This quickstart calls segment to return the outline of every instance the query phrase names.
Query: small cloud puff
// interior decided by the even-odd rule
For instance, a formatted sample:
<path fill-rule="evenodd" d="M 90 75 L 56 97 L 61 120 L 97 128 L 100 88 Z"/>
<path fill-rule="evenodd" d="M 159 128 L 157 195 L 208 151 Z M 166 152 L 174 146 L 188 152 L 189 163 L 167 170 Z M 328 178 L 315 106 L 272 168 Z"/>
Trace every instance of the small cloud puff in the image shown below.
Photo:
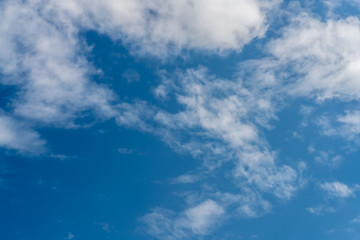
<path fill-rule="evenodd" d="M 346 185 L 346 184 L 340 182 L 334 181 L 336 182 L 326 182 L 319 185 L 320 189 L 327 193 L 327 194 L 329 197 L 338 198 L 346 198 L 353 197 L 356 189 L 358 188 L 351 188 Z"/>
<path fill-rule="evenodd" d="M 184 174 L 186 175 L 182 175 L 172 179 L 170 182 L 172 183 L 170 184 L 183 184 L 194 183 L 201 179 L 200 178 L 198 175 Z"/>

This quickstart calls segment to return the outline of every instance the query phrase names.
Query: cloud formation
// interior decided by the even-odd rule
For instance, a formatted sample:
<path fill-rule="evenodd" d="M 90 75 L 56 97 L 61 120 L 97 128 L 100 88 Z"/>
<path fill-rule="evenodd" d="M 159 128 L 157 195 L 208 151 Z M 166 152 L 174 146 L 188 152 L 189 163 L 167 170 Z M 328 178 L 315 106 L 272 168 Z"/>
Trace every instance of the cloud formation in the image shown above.
<path fill-rule="evenodd" d="M 139 51 L 156 55 L 165 54 L 170 51 L 177 52 L 184 48 L 217 51 L 235 50 L 240 51 L 242 46 L 256 37 L 261 37 L 266 29 L 266 14 L 280 2 L 268 0 L 250 1 L 246 0 L 238 1 L 227 0 L 226 2 L 216 0 L 208 1 L 189 1 L 185 2 L 171 1 L 96 1 L 51 1 L 30 0 L 26 1 L 2 1 L 1 6 L 1 13 L 3 20 L 0 25 L 1 36 L 0 41 L 0 69 L 2 73 L 2 84 L 17 87 L 16 96 L 11 106 L 13 115 L 30 121 L 33 125 L 46 126 L 77 127 L 76 119 L 90 117 L 107 119 L 119 114 L 126 103 L 116 109 L 112 105 L 115 96 L 110 90 L 91 81 L 91 76 L 97 72 L 87 61 L 85 55 L 88 47 L 79 40 L 79 31 L 92 30 L 107 34 L 115 40 L 120 40 L 133 46 L 133 48 L 142 47 Z M 250 125 L 233 126 L 248 132 L 248 138 L 257 135 Z M 226 138 L 237 138 L 237 141 L 244 141 L 237 136 L 228 131 Z M 116 121 L 124 122 L 126 118 L 120 114 Z M 89 115 L 89 111 L 94 115 Z"/>
<path fill-rule="evenodd" d="M 339 182 L 327 182 L 320 184 L 320 188 L 328 194 L 328 196 L 338 198 L 346 198 L 354 196 L 354 189 L 352 189 L 343 183 Z"/>
<path fill-rule="evenodd" d="M 194 49 L 221 52 L 229 50 L 241 51 L 242 47 L 256 37 L 262 37 L 267 30 L 267 14 L 279 4 L 281 0 L 257 0 L 253 1 L 247 0 L 227 0 L 223 1 L 215 0 L 166 1 L 162 0 L 139 0 L 103 1 L 95 0 L 87 1 L 81 0 L 67 1 L 50 1 L 50 7 L 54 10 L 62 9 L 60 15 L 64 17 L 69 16 L 87 28 L 95 29 L 100 32 L 106 33 L 114 39 L 121 40 L 132 46 L 135 52 L 149 54 L 162 57 L 170 54 L 179 53 L 183 49 Z"/>
<path fill-rule="evenodd" d="M 320 101 L 336 98 L 345 101 L 354 100 L 359 99 L 359 86 L 356 81 L 360 74 L 359 70 L 360 49 L 356 43 L 360 40 L 360 23 L 358 18 L 354 17 L 350 17 L 346 19 L 320 21 L 305 14 L 292 18 L 291 23 L 282 30 L 282 36 L 276 39 L 272 40 L 267 44 L 268 58 L 257 61 L 250 61 L 240 66 L 248 67 L 249 72 L 255 71 L 251 74 L 254 80 L 252 84 L 258 84 L 264 87 L 280 87 L 282 92 L 291 96 L 315 98 Z"/>
<path fill-rule="evenodd" d="M 38 133 L 22 123 L 15 119 L 10 116 L 8 116 L 2 112 L 0 112 L 0 147 L 7 148 L 7 149 L 16 150 L 24 154 L 37 155 L 44 152 L 46 142 L 42 139 Z"/>
<path fill-rule="evenodd" d="M 73 28 L 68 22 L 63 22 L 59 19 L 47 19 L 50 15 L 45 15 L 41 1 L 3 1 L 0 8 L 2 19 L 0 26 L 0 69 L 2 73 L 1 83 L 5 85 L 16 86 L 18 90 L 12 104 L 14 115 L 44 124 L 72 127 L 76 125 L 73 121 L 78 117 L 83 117 L 85 112 L 91 110 L 98 116 L 107 118 L 113 114 L 109 103 L 112 99 L 113 92 L 88 80 L 93 70 L 81 51 L 85 50 L 78 39 L 78 30 Z"/>
<path fill-rule="evenodd" d="M 178 215 L 170 211 L 162 209 L 157 209 L 143 217 L 142 221 L 147 225 L 147 232 L 158 239 L 165 240 L 170 240 L 185 239 L 195 235 L 196 237 L 200 237 L 206 234 L 219 223 L 219 221 L 224 215 L 226 210 L 210 198 L 195 206 L 190 207 Z"/>
<path fill-rule="evenodd" d="M 159 136 L 164 142 L 177 151 L 188 153 L 201 162 L 200 171 L 209 175 L 183 175 L 173 179 L 171 183 L 199 183 L 206 179 L 219 177 L 229 183 L 226 190 L 215 184 L 180 213 L 157 208 L 143 217 L 147 232 L 158 239 L 169 240 L 192 238 L 205 236 L 230 215 L 252 218 L 259 217 L 271 211 L 272 203 L 267 199 L 270 194 L 281 200 L 291 200 L 303 184 L 302 173 L 307 166 L 301 162 L 292 166 L 281 163 L 277 152 L 272 150 L 264 134 L 264 129 L 270 130 L 285 99 L 305 98 L 315 100 L 319 103 L 335 99 L 346 102 L 360 99 L 360 88 L 358 82 L 360 75 L 360 20 L 355 17 L 339 20 L 330 19 L 323 21 L 305 14 L 292 18 L 289 26 L 282 29 L 280 36 L 266 44 L 266 58 L 241 62 L 239 78 L 225 79 L 211 75 L 205 67 L 193 68 L 163 76 L 162 82 L 153 92 L 158 102 L 170 102 L 180 107 L 171 110 L 140 100 L 118 103 L 112 90 L 90 80 L 98 71 L 85 57 L 91 50 L 80 37 L 81 32 L 93 30 L 125 45 L 136 56 L 152 55 L 162 59 L 189 51 L 223 54 L 230 51 L 241 52 L 242 48 L 254 39 L 263 37 L 267 30 L 268 14 L 282 2 L 278 0 L 192 0 L 186 1 L 166 0 L 73 0 L 56 1 L 52 0 L 17 0 L 0 2 L 0 57 L 1 85 L 14 89 L 6 112 L 0 112 L 0 147 L 16 150 L 23 153 L 37 154 L 45 151 L 45 143 L 35 129 L 45 127 L 75 128 L 81 126 L 77 122 L 84 119 L 115 119 L 119 126 L 136 129 Z M 326 135 L 341 135 L 356 140 L 360 132 L 360 112 L 352 109 L 336 117 L 337 129 L 324 117 L 319 120 Z M 346 199 L 353 196 L 357 187 L 351 188 L 339 181 L 321 183 L 319 188 L 332 198 Z M 320 151 L 314 160 L 334 164 L 343 158 L 339 156 Z M 129 83 L 139 81 L 140 75 L 132 69 L 122 75 Z M 331 211 L 322 207 L 306 209 L 311 213 L 318 214 Z M 314 110 L 302 108 L 303 115 L 309 116 Z M 130 154 L 132 150 L 119 148 L 121 154 Z"/>
<path fill-rule="evenodd" d="M 164 74 L 162 83 L 153 91 L 155 95 L 161 102 L 174 101 L 181 106 L 179 112 L 169 112 L 162 109 L 152 109 L 152 114 L 145 119 L 143 114 L 134 119 L 150 120 L 154 122 L 150 131 L 160 136 L 164 141 L 177 151 L 188 153 L 202 162 L 202 171 L 206 173 L 211 172 L 206 178 L 226 178 L 229 182 L 228 187 L 233 186 L 234 192 L 221 191 L 221 186 L 213 186 L 220 191 L 202 192 L 200 198 L 215 197 L 221 202 L 223 207 L 229 209 L 233 213 L 228 216 L 238 216 L 248 218 L 253 218 L 261 216 L 271 211 L 273 205 L 263 197 L 265 193 L 272 194 L 280 199 L 287 200 L 291 199 L 302 185 L 301 174 L 305 167 L 304 162 L 294 167 L 283 165 L 277 163 L 277 154 L 269 149 L 266 140 L 262 135 L 262 128 L 270 128 L 270 121 L 275 120 L 276 108 L 271 95 L 266 91 L 259 92 L 245 86 L 242 79 L 220 79 L 210 74 L 206 68 L 201 67 L 197 69 L 189 69 L 185 71 L 179 71 L 174 75 Z M 133 127 L 141 129 L 143 125 L 133 120 Z M 176 222 L 176 217 L 170 215 L 166 217 L 167 221 Z M 182 177 L 176 181 L 188 182 L 188 177 Z"/>

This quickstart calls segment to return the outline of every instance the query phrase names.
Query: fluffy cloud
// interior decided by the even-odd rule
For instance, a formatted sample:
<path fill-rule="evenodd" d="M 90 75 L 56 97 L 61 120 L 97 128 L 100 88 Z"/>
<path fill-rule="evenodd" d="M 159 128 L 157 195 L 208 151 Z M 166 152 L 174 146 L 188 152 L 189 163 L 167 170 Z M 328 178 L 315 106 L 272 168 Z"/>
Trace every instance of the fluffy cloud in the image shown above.
<path fill-rule="evenodd" d="M 334 21 L 330 20 L 324 23 L 314 19 L 309 19 L 305 18 L 297 21 L 296 26 L 285 30 L 283 38 L 276 40 L 269 45 L 270 51 L 275 57 L 288 62 L 293 66 L 295 71 L 302 77 L 291 86 L 291 92 L 295 94 L 306 95 L 311 94 L 315 95 L 319 100 L 324 99 L 337 97 L 343 99 L 359 99 L 359 85 L 356 80 L 360 75 L 359 69 L 360 57 L 360 48 L 355 47 L 360 39 L 360 24 L 358 18 L 349 18 L 345 20 Z"/>
<path fill-rule="evenodd" d="M 224 208 L 219 205 L 215 202 L 211 200 L 206 200 L 206 201 L 195 207 L 189 209 L 185 211 L 185 214 L 186 218 L 190 220 L 189 223 L 191 229 L 195 234 L 202 235 L 209 231 L 211 226 L 224 214 Z"/>
<path fill-rule="evenodd" d="M 81 53 L 84 49 L 77 38 L 78 32 L 59 19 L 46 19 L 41 11 L 41 1 L 2 1 L 0 11 L 2 18 L 0 25 L 0 69 L 2 74 L 1 83 L 5 85 L 16 86 L 18 90 L 12 103 L 13 113 L 17 116 L 44 124 L 59 125 L 67 127 L 74 127 L 74 118 L 83 117 L 85 112 L 90 110 L 100 117 L 108 117 L 112 115 L 112 110 L 109 103 L 112 99 L 112 92 L 88 80 L 93 70 Z"/>
<path fill-rule="evenodd" d="M 215 51 L 235 50 L 240 51 L 243 46 L 254 38 L 263 36 L 267 27 L 267 14 L 282 1 L 278 0 L 227 0 L 223 1 L 217 0 L 192 0 L 188 1 L 140 0 L 103 1 L 95 0 L 87 1 L 81 0 L 67 1 L 51 1 L 50 7 L 55 11 L 62 10 L 60 15 L 64 17 L 69 16 L 75 19 L 86 27 L 96 29 L 109 35 L 114 39 L 120 39 L 131 45 L 140 52 L 161 56 L 179 52 L 185 48 Z"/>
<path fill-rule="evenodd" d="M 238 193 L 237 194 L 220 192 L 210 193 L 211 198 L 207 198 L 199 203 L 193 203 L 186 209 L 180 213 L 176 213 L 165 209 L 157 208 L 143 217 L 141 220 L 145 224 L 147 233 L 153 236 L 157 239 L 164 240 L 191 239 L 203 239 L 204 236 L 212 233 L 231 216 L 229 211 L 238 216 L 245 218 L 256 218 L 270 212 L 272 208 L 272 206 L 270 202 L 263 199 L 261 194 L 255 192 L 249 188 L 242 189 L 242 194 Z"/>
<path fill-rule="evenodd" d="M 266 46 L 267 57 L 259 60 L 250 60 L 240 64 L 240 76 L 252 80 L 246 81 L 249 88 L 271 90 L 279 100 L 290 102 L 295 99 L 307 99 L 316 100 L 319 107 L 323 102 L 339 101 L 349 105 L 348 111 L 341 115 L 325 114 L 317 119 L 317 123 L 321 128 L 323 134 L 329 136 L 340 136 L 358 143 L 358 110 L 351 107 L 351 101 L 358 101 L 360 97 L 360 87 L 358 79 L 360 78 L 360 48 L 358 43 L 360 39 L 360 20 L 355 17 L 349 17 L 345 19 L 332 19 L 322 20 L 303 14 L 290 19 L 290 24 L 281 30 L 281 36 L 268 42 Z M 321 162 L 338 162 L 339 156 L 332 160 L 323 154 L 316 158 Z M 304 126 L 309 123 L 303 121 Z"/>
<path fill-rule="evenodd" d="M 89 80 L 96 71 L 86 60 L 86 46 L 79 39 L 79 31 L 94 30 L 108 35 L 115 40 L 119 40 L 131 45 L 134 51 L 163 56 L 171 52 L 176 53 L 185 48 L 215 51 L 235 50 L 240 51 L 243 46 L 254 38 L 263 36 L 266 29 L 266 16 L 280 1 L 275 0 L 239 1 L 230 0 L 222 1 L 217 0 L 207 1 L 169 1 L 155 0 L 151 1 L 141 0 L 102 1 L 94 0 L 89 1 L 79 0 L 74 1 L 29 0 L 25 1 L 1 1 L 2 20 L 0 24 L 0 70 L 2 74 L 1 83 L 7 86 L 16 86 L 16 98 L 11 102 L 12 114 L 34 124 L 68 127 L 76 127 L 76 119 L 88 117 L 90 112 L 97 118 L 109 118 L 119 114 L 111 103 L 115 97 L 110 90 Z M 255 134 L 250 126 L 236 126 L 247 131 L 249 136 Z M 119 117 L 118 122 L 124 121 L 125 117 Z M 229 134 L 228 138 L 239 138 Z"/>
<path fill-rule="evenodd" d="M 240 66 L 249 68 L 246 72 L 251 74 L 254 79 L 252 83 L 265 87 L 274 87 L 281 88 L 280 92 L 287 95 L 315 98 L 320 101 L 335 98 L 345 101 L 360 99 L 358 79 L 360 75 L 359 69 L 360 57 L 360 48 L 357 43 L 360 41 L 360 23 L 358 19 L 354 17 L 350 17 L 346 19 L 321 21 L 307 15 L 303 15 L 293 19 L 291 24 L 282 30 L 282 35 L 280 38 L 270 41 L 267 46 L 267 50 L 269 54 L 269 58 L 257 61 L 250 61 Z"/>
<path fill-rule="evenodd" d="M 224 208 L 214 201 L 209 199 L 193 207 L 187 209 L 178 215 L 170 211 L 162 209 L 157 209 L 143 217 L 142 221 L 147 225 L 147 232 L 152 235 L 161 240 L 167 240 L 186 239 L 190 237 L 200 237 L 210 232 L 216 225 L 223 216 L 225 212 Z"/>

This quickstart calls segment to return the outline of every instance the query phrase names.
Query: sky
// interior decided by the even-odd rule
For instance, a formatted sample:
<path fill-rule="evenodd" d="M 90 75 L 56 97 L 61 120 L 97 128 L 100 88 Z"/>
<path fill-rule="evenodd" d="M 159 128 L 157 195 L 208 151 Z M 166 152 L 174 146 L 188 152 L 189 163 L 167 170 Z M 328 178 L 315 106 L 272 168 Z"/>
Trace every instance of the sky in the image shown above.
<path fill-rule="evenodd" d="M 356 0 L 128 0 L 0 0 L 0 239 L 7 240 L 289 240 L 356 240 L 360 238 L 360 153 L 360 1 Z"/>

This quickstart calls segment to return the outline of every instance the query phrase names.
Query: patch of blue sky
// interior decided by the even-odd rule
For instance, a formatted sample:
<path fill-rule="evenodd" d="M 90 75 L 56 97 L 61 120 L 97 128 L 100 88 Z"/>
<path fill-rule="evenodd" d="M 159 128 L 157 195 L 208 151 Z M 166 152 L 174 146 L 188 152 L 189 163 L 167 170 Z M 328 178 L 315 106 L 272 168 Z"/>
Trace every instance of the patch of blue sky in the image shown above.
<path fill-rule="evenodd" d="M 102 128 L 108 129 L 110 124 L 106 124 L 99 129 L 68 131 L 61 130 L 43 131 L 42 133 L 52 145 L 52 151 L 64 153 L 69 159 L 59 159 L 55 157 L 44 157 L 40 160 L 6 156 L 13 172 L 5 177 L 13 189 L 2 189 L 1 217 L 2 221 L 2 237 L 9 239 L 17 239 L 16 233 L 31 239 L 44 239 L 48 236 L 57 236 L 61 239 L 69 232 L 87 238 L 106 238 L 106 233 L 95 223 L 108 222 L 115 227 L 114 238 L 122 237 L 137 239 L 143 238 L 133 232 L 138 224 L 138 218 L 152 206 L 159 204 L 172 205 L 164 193 L 170 190 L 167 182 L 176 174 L 180 174 L 193 166 L 191 161 L 179 156 L 165 147 L 155 138 L 132 131 L 122 130 L 99 132 Z M 121 147 L 135 149 L 133 154 L 127 155 L 120 154 L 117 149 Z"/>

